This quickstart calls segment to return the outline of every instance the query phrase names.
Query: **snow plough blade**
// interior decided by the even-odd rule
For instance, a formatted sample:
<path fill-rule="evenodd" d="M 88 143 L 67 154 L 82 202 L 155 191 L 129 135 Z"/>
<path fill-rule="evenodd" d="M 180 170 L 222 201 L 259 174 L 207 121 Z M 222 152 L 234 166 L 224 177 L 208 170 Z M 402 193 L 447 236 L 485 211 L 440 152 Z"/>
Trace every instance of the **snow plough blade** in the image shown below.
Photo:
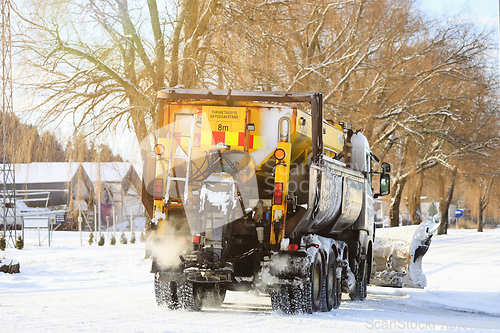
<path fill-rule="evenodd" d="M 425 276 L 422 269 L 422 259 L 430 245 L 432 237 L 437 230 L 438 224 L 431 222 L 425 222 L 419 225 L 377 229 L 375 234 L 374 251 L 374 266 L 372 270 L 373 273 L 370 280 L 370 284 L 375 285 L 395 287 L 401 287 L 424 288 L 427 284 Z"/>

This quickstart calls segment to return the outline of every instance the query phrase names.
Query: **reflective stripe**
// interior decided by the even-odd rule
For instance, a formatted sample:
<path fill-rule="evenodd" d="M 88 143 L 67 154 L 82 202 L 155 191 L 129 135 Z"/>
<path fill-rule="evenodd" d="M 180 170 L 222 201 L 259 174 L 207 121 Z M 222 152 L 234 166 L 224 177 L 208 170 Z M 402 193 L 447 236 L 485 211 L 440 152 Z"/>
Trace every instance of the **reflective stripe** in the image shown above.
<path fill-rule="evenodd" d="M 264 136 L 256 135 L 254 135 L 253 138 L 252 143 L 253 141 L 253 149 L 262 149 L 266 147 L 266 141 Z"/>
<path fill-rule="evenodd" d="M 200 140 L 202 146 L 214 146 L 218 143 L 225 143 L 230 146 L 237 147 L 244 147 L 245 143 L 245 132 L 236 132 L 202 131 Z M 266 144 L 265 136 L 255 135 L 249 135 L 249 149 L 260 149 L 265 148 Z"/>
<path fill-rule="evenodd" d="M 188 147 L 190 138 L 188 137 L 183 137 L 175 136 L 175 140 L 176 140 L 179 146 L 184 147 Z M 193 147 L 200 147 L 201 145 L 201 133 L 194 133 Z M 189 135 L 189 133 L 185 133 L 177 132 L 174 134 L 179 135 Z"/>
<path fill-rule="evenodd" d="M 237 132 L 226 132 L 225 135 L 225 143 L 226 143 L 231 146 L 238 146 L 239 142 L 239 133 Z"/>
<path fill-rule="evenodd" d="M 245 142 L 245 132 L 223 132 L 215 131 L 209 132 L 204 130 L 201 135 L 201 145 L 215 145 L 218 143 L 226 143 L 231 146 L 236 146 L 243 147 Z"/>
<path fill-rule="evenodd" d="M 214 145 L 215 145 L 218 143 L 225 143 L 226 139 L 225 138 L 225 133 L 227 132 L 219 132 L 213 131 L 212 134 L 212 140 L 211 144 Z"/>

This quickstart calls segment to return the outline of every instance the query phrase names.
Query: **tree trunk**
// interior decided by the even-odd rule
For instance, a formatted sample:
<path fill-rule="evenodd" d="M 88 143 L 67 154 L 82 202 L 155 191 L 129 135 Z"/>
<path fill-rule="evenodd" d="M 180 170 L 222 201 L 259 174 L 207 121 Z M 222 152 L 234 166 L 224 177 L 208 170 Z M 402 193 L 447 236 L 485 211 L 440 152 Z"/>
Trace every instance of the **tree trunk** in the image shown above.
<path fill-rule="evenodd" d="M 408 195 L 409 197 L 408 207 L 411 221 L 412 225 L 418 225 L 422 222 L 421 215 L 421 209 L 420 205 L 421 203 L 420 199 L 422 191 L 423 185 L 423 172 L 422 172 L 415 175 L 416 179 L 416 183 L 415 187 L 412 192 L 414 193 Z"/>
<path fill-rule="evenodd" d="M 214 15 L 217 4 L 217 0 L 210 0 L 204 9 L 204 11 L 200 16 L 198 11 L 191 10 L 187 12 L 185 23 L 186 23 L 185 32 L 186 44 L 183 53 L 182 79 L 180 83 L 184 84 L 186 88 L 195 88 L 199 80 L 198 67 L 199 54 L 200 50 L 198 49 L 201 41 L 200 37 L 206 33 L 211 17 Z M 191 4 L 188 8 L 198 8 L 202 9 L 203 7 L 199 0 L 190 0 Z"/>
<path fill-rule="evenodd" d="M 479 232 L 483 232 L 483 198 L 480 198 L 479 202 L 478 213 L 477 231 Z"/>
<path fill-rule="evenodd" d="M 192 5 L 189 0 L 183 0 L 181 3 L 177 19 L 174 30 L 172 36 L 172 42 L 170 43 L 172 48 L 171 51 L 170 69 L 171 73 L 170 78 L 170 86 L 174 87 L 179 84 L 179 73 L 180 69 L 179 58 L 179 46 L 181 43 L 181 32 L 183 28 L 185 21 L 186 16 L 187 8 Z"/>
<path fill-rule="evenodd" d="M 491 178 L 490 182 L 489 182 L 479 200 L 478 218 L 478 222 L 477 231 L 479 232 L 483 232 L 483 214 L 486 209 L 489 202 L 489 197 L 493 186 L 494 180 L 497 175 L 498 174 L 494 173 Z"/>
<path fill-rule="evenodd" d="M 452 172 L 451 178 L 446 197 L 441 202 L 440 207 L 441 213 L 440 224 L 438 228 L 438 233 L 439 235 L 443 234 L 447 234 L 448 221 L 449 217 L 449 209 L 453 196 L 455 186 L 455 182 L 457 174 L 457 167 L 455 166 Z"/>
<path fill-rule="evenodd" d="M 406 180 L 403 180 L 395 185 L 395 189 L 393 198 L 390 205 L 389 209 L 390 227 L 398 227 L 400 222 L 399 219 L 399 212 L 402 195 Z"/>
<path fill-rule="evenodd" d="M 158 8 L 156 0 L 147 0 L 148 5 L 151 19 L 151 24 L 155 41 L 156 72 L 156 76 L 154 79 L 154 90 L 157 91 L 163 87 L 164 87 L 165 77 L 165 46 L 163 37 L 162 28 L 159 16 Z"/>

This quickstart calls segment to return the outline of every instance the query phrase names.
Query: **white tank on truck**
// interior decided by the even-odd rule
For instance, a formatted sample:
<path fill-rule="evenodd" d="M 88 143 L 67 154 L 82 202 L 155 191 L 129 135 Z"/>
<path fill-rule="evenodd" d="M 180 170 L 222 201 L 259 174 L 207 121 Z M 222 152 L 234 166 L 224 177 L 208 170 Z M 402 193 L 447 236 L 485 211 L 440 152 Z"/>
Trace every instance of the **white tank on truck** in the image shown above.
<path fill-rule="evenodd" d="M 374 199 L 390 193 L 390 164 L 380 162 L 372 152 L 365 136 L 347 124 L 324 121 L 323 116 L 323 95 L 318 93 L 260 92 L 166 88 L 158 93 L 160 104 L 160 130 L 144 144 L 143 201 L 149 216 L 147 251 L 152 258 L 157 303 L 172 308 L 200 309 L 207 306 L 221 306 L 227 290 L 236 291 L 258 290 L 270 294 L 273 309 L 293 313 L 311 313 L 317 311 L 328 311 L 339 306 L 343 292 L 348 293 L 353 300 L 365 300 L 367 285 L 379 269 L 379 284 L 394 285 L 380 277 L 383 273 L 387 276 L 395 265 L 387 264 L 393 258 L 389 252 L 379 251 L 381 260 L 374 261 L 374 247 L 376 243 L 374 220 Z M 431 240 L 428 232 L 411 250 L 421 258 Z M 401 267 L 410 263 L 408 259 L 398 262 L 400 282 L 406 273 Z M 406 285 L 411 285 L 411 279 L 404 279 Z M 310 112 L 301 111 L 300 105 Z"/>

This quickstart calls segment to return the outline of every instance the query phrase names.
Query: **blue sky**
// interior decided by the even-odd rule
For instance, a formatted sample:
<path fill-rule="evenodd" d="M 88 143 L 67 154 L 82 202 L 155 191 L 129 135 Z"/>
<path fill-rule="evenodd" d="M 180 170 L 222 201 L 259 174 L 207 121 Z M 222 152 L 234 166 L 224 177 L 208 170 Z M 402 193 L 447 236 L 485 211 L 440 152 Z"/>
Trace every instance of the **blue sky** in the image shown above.
<path fill-rule="evenodd" d="M 416 0 L 416 6 L 423 11 L 428 13 L 434 18 L 442 17 L 445 19 L 452 17 L 457 17 L 460 19 L 470 20 L 474 22 L 479 29 L 484 29 L 491 32 L 490 38 L 492 42 L 490 54 L 494 62 L 499 62 L 498 29 L 499 18 L 498 20 L 499 11 L 498 4 L 500 0 Z"/>
<path fill-rule="evenodd" d="M 416 7 L 418 7 L 434 16 L 456 16 L 467 19 L 470 19 L 476 22 L 479 26 L 492 28 L 497 32 L 498 30 L 498 0 L 419 0 Z"/>

